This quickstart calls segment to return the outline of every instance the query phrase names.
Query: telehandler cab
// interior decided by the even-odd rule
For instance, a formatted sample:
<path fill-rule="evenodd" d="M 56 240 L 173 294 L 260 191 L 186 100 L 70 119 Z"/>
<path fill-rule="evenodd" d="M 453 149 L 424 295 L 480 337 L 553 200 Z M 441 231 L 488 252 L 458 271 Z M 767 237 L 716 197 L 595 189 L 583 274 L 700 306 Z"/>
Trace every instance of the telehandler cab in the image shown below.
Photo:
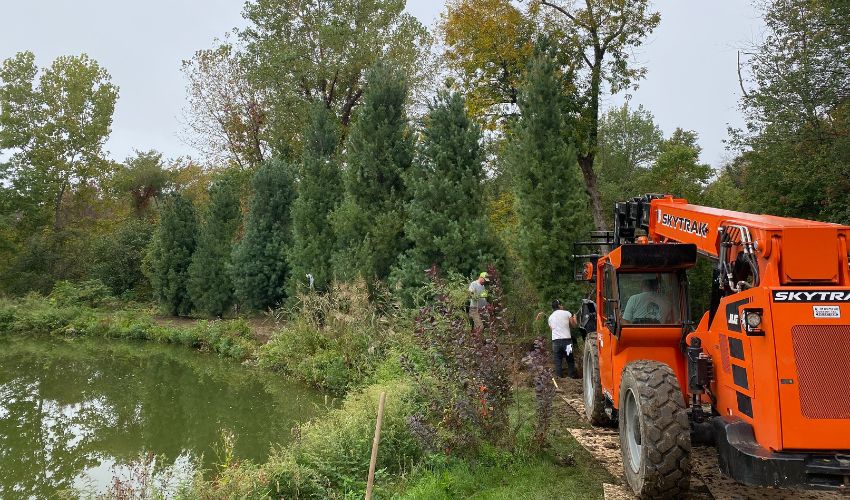
<path fill-rule="evenodd" d="M 647 195 L 616 204 L 614 231 L 595 233 L 595 241 L 578 244 L 599 248 L 601 252 L 575 256 L 585 264 L 576 277 L 596 283 L 596 302 L 584 301 L 581 312 L 588 332 L 583 361 L 583 390 L 587 416 L 594 425 L 618 425 L 625 476 L 632 490 L 641 498 L 676 498 L 689 488 L 691 441 L 716 445 L 721 472 L 744 484 L 850 491 L 850 271 L 848 265 L 850 227 L 798 219 L 742 213 L 694 205 L 668 195 Z M 709 309 L 694 326 L 690 319 L 687 270 L 695 265 L 698 253 L 713 260 L 713 282 Z"/>

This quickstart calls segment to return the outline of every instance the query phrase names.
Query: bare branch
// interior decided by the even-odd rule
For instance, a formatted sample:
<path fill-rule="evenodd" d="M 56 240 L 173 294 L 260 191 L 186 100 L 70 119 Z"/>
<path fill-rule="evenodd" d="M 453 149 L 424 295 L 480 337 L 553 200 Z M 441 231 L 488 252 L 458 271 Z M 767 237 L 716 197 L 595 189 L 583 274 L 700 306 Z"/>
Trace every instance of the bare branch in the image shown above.
<path fill-rule="evenodd" d="M 588 14 L 590 20 L 590 24 L 584 27 L 591 33 L 595 45 L 599 48 L 599 42 L 597 29 L 602 25 L 595 20 L 595 16 L 593 12 L 593 4 L 591 0 L 585 0 L 586 5 Z"/>
<path fill-rule="evenodd" d="M 555 10 L 559 12 L 576 24 L 590 31 L 593 30 L 589 26 L 578 20 L 577 17 L 572 14 L 566 9 L 558 5 L 546 0 L 541 0 L 541 4 L 550 7 Z"/>
<path fill-rule="evenodd" d="M 327 94 L 326 103 L 326 107 L 330 107 L 333 102 L 335 90 L 339 75 L 339 69 L 337 68 L 334 74 L 333 79 L 330 84 L 330 88 Z"/>
<path fill-rule="evenodd" d="M 746 91 L 743 83 L 743 79 L 741 71 L 741 64 L 740 57 L 741 53 L 739 50 L 737 53 L 737 71 L 739 83 L 744 98 L 749 98 L 749 94 Z"/>
<path fill-rule="evenodd" d="M 608 36 L 605 40 L 601 48 L 602 52 L 606 52 L 610 43 L 624 32 L 626 25 L 628 21 L 628 17 L 625 9 L 623 10 L 620 24 L 617 29 Z"/>

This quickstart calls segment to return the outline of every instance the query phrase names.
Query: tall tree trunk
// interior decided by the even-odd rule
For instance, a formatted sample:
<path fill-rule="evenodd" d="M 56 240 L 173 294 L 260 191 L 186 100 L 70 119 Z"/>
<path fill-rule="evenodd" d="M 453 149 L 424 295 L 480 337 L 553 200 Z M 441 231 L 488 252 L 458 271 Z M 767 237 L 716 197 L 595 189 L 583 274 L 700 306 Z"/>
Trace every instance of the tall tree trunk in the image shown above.
<path fill-rule="evenodd" d="M 601 202 L 597 177 L 593 167 L 595 155 L 592 154 L 588 155 L 584 155 L 578 158 L 578 162 L 585 181 L 585 188 L 589 198 L 592 217 L 596 230 L 605 230 L 607 226 L 605 215 Z"/>
<path fill-rule="evenodd" d="M 601 66 L 604 54 L 598 47 L 595 51 L 594 63 L 591 67 L 591 83 L 588 107 L 586 111 L 589 124 L 584 151 L 578 158 L 580 168 L 584 178 L 585 186 L 590 202 L 590 206 L 594 224 L 596 230 L 605 230 L 607 226 L 605 213 L 602 206 L 597 177 L 593 167 L 598 145 L 599 107 L 599 98 L 601 83 Z"/>
<path fill-rule="evenodd" d="M 61 186 L 56 198 L 54 208 L 54 230 L 58 231 L 61 227 L 61 210 L 62 200 L 67 186 L 63 183 Z"/>

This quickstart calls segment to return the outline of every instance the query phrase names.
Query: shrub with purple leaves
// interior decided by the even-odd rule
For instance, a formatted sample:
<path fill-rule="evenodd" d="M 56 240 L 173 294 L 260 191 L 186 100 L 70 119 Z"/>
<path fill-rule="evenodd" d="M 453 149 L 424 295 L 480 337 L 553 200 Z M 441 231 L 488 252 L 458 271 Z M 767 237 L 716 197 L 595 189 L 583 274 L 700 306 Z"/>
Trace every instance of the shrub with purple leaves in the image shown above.
<path fill-rule="evenodd" d="M 402 358 L 402 364 L 416 382 L 419 398 L 423 403 L 421 412 L 410 417 L 409 422 L 412 432 L 419 438 L 424 448 L 451 454 L 474 453 L 482 441 L 497 444 L 506 440 L 508 431 L 508 408 L 512 400 L 510 374 L 510 353 L 507 347 L 510 332 L 505 319 L 500 278 L 495 269 L 488 270 L 492 280 L 487 286 L 489 293 L 489 304 L 484 315 L 485 328 L 481 331 L 473 330 L 465 309 L 467 283 L 458 277 L 449 281 L 441 278 L 435 266 L 429 270 L 429 300 L 420 309 L 415 319 L 414 339 L 422 355 L 414 361 L 409 358 Z"/>
<path fill-rule="evenodd" d="M 534 388 L 536 404 L 536 419 L 534 431 L 534 443 L 539 449 L 545 445 L 552 414 L 555 389 L 553 382 L 553 373 L 549 360 L 549 354 L 543 338 L 539 338 L 534 341 L 534 349 L 524 357 L 523 361 L 529 369 L 532 379 L 532 384 Z"/>

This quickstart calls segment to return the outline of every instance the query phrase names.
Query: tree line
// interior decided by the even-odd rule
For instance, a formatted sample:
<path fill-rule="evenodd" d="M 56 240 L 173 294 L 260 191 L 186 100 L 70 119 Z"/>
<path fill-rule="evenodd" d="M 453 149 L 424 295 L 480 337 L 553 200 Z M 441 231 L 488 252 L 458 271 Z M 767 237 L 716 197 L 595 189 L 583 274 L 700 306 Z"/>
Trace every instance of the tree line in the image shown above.
<path fill-rule="evenodd" d="M 56 280 L 100 279 L 119 295 L 159 302 L 168 313 L 222 315 L 238 308 L 259 311 L 280 305 L 302 289 L 327 290 L 333 280 L 382 281 L 409 301 L 432 265 L 468 276 L 492 262 L 504 269 L 512 292 L 537 302 L 575 297 L 583 292 L 572 283 L 572 243 L 594 229 L 607 229 L 612 203 L 645 192 L 666 192 L 711 206 L 847 223 L 850 218 L 848 99 L 850 92 L 850 7 L 840 0 L 773 0 L 761 6 L 767 29 L 764 39 L 743 51 L 739 71 L 745 129 L 729 131 L 730 160 L 716 170 L 701 162 L 698 135 L 678 128 L 665 138 L 648 109 L 626 105 L 601 111 L 601 99 L 636 86 L 647 71 L 629 57 L 662 20 L 647 1 L 590 0 L 582 6 L 559 1 L 450 0 L 433 33 L 404 11 L 404 0 L 356 3 L 252 0 L 245 4 L 246 27 L 186 61 L 188 138 L 200 152 L 198 159 L 165 159 L 156 151 L 140 152 L 120 163 L 109 160 L 104 150 L 119 92 L 104 68 L 87 56 L 65 56 L 40 69 L 27 51 L 3 61 L 0 74 L 0 206 L 0 284 L 4 293 L 48 292 Z"/>

